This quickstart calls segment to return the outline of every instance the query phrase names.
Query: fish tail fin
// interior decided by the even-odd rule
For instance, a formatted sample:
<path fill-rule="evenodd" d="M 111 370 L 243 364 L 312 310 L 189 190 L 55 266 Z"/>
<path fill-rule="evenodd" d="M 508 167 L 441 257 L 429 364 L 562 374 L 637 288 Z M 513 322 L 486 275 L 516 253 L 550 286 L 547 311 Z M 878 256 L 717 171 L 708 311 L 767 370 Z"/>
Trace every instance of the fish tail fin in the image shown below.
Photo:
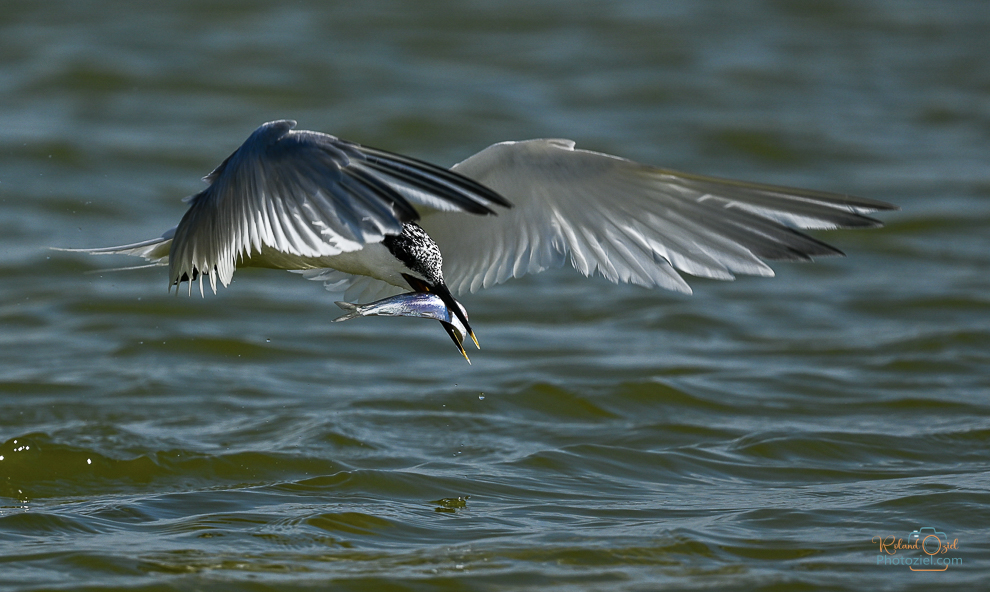
<path fill-rule="evenodd" d="M 334 303 L 341 309 L 349 312 L 346 314 L 332 320 L 332 322 L 346 321 L 357 317 L 361 315 L 358 309 L 358 306 L 352 303 L 338 301 Z"/>

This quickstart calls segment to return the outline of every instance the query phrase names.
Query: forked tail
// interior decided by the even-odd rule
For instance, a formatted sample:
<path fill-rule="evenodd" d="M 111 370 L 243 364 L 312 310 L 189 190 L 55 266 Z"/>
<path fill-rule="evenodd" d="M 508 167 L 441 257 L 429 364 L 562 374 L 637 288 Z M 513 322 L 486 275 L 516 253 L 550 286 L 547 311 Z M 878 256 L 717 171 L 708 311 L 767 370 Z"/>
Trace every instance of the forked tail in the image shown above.
<path fill-rule="evenodd" d="M 362 316 L 356 304 L 340 301 L 334 303 L 343 310 L 348 311 L 348 313 L 332 320 L 332 322 L 346 321 L 357 317 Z"/>

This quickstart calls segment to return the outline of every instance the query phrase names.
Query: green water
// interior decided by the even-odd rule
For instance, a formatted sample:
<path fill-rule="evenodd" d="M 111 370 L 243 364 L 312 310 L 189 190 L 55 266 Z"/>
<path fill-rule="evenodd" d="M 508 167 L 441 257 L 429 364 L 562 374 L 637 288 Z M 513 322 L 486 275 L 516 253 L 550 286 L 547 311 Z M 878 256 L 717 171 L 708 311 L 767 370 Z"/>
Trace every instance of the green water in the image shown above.
<path fill-rule="evenodd" d="M 981 1 L 529 2 L 433 2 L 4 2 L 0 10 L 0 589 L 348 590 L 983 589 L 990 573 L 990 167 L 990 6 Z M 498 140 L 567 136 L 583 147 L 688 171 L 846 192 L 899 203 L 882 230 L 820 233 L 850 256 L 806 265 L 776 264 L 777 277 L 726 283 L 693 279 L 690 297 L 589 280 L 562 269 L 463 298 L 483 348 L 466 365 L 436 325 L 413 319 L 366 319 L 331 325 L 338 311 L 320 285 L 283 272 L 241 270 L 231 287 L 205 299 L 169 296 L 164 270 L 106 273 L 103 268 L 134 263 L 46 250 L 48 246 L 102 246 L 150 238 L 175 224 L 200 180 L 259 124 L 277 118 L 448 166 Z M 886 556 L 873 537 L 902 537 L 931 526 L 958 543 L 943 556 L 960 560 L 943 572 L 914 572 L 887 559 L 926 556 L 914 549 Z"/>

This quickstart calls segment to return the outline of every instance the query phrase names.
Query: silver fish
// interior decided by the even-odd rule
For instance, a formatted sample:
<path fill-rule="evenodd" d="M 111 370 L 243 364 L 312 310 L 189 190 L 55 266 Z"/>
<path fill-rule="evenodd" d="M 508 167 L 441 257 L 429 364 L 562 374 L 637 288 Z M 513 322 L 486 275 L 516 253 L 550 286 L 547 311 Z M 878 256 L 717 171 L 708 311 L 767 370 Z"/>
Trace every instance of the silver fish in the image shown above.
<path fill-rule="evenodd" d="M 468 335 L 467 329 L 458 317 L 450 311 L 441 298 L 432 293 L 418 292 L 409 292 L 361 305 L 339 301 L 335 303 L 348 313 L 332 320 L 335 322 L 343 321 L 365 316 L 398 316 L 428 318 L 439 321 L 454 341 L 458 349 L 468 362 L 471 363 L 463 347 L 464 338 Z M 466 319 L 467 313 L 463 306 L 454 300 Z"/>

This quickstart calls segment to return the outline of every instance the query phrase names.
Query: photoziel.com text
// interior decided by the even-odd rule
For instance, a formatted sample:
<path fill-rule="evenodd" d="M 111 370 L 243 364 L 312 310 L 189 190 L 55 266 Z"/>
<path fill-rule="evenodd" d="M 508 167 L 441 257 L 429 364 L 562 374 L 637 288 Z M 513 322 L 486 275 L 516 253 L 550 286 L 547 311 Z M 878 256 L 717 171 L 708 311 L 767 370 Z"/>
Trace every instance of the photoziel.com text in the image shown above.
<path fill-rule="evenodd" d="M 872 542 L 879 546 L 879 553 L 876 557 L 876 565 L 893 566 L 906 566 L 912 571 L 946 571 L 950 566 L 962 564 L 962 557 L 948 556 L 949 551 L 959 551 L 958 539 L 949 540 L 945 533 L 930 527 L 924 527 L 914 531 L 908 536 L 906 541 L 893 535 L 872 537 Z"/>

